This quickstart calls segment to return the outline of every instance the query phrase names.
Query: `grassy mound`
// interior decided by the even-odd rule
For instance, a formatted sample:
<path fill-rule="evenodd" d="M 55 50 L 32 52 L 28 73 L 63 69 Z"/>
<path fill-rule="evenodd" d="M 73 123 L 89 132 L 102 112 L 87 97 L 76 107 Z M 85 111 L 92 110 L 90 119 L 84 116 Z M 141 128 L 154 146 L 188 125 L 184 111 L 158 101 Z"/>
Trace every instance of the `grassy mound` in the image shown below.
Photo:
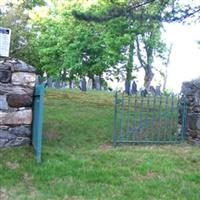
<path fill-rule="evenodd" d="M 82 93 L 78 91 L 62 90 L 47 90 L 45 101 L 44 137 L 43 152 L 43 162 L 40 166 L 36 164 L 33 156 L 32 147 L 21 147 L 9 149 L 0 149 L 0 199 L 27 200 L 31 199 L 44 200 L 50 199 L 55 200 L 65 199 L 66 200 L 90 200 L 100 199 L 104 200 L 161 199 L 183 199 L 198 200 L 200 196 L 200 152 L 198 148 L 192 147 L 185 144 L 169 146 L 126 146 L 114 148 L 112 144 L 114 105 L 114 94 L 101 92 L 92 92 Z"/>

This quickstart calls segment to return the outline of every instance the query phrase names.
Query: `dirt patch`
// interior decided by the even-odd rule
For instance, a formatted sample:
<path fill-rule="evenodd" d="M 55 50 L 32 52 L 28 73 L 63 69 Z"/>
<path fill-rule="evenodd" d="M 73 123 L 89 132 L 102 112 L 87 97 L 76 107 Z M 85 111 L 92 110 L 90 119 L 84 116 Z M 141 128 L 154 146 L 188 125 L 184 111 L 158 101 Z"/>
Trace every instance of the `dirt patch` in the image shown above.
<path fill-rule="evenodd" d="M 62 199 L 65 200 L 83 200 L 85 199 L 79 196 L 66 196 Z"/>
<path fill-rule="evenodd" d="M 147 174 L 147 177 L 154 177 L 155 175 L 156 174 L 151 171 L 150 170 Z"/>
<path fill-rule="evenodd" d="M 13 170 L 18 168 L 19 166 L 20 165 L 16 162 L 7 162 L 6 165 L 6 167 L 10 168 L 8 169 L 13 169 Z"/>
<path fill-rule="evenodd" d="M 111 149 L 112 147 L 112 145 L 110 144 L 103 144 L 98 147 L 103 150 Z"/>
<path fill-rule="evenodd" d="M 8 200 L 10 196 L 9 195 L 8 191 L 4 188 L 0 186 L 0 200 Z"/>
<path fill-rule="evenodd" d="M 49 130 L 49 131 L 44 133 L 45 137 L 46 137 L 50 140 L 58 139 L 58 133 L 54 130 Z"/>
<path fill-rule="evenodd" d="M 52 98 L 51 97 L 53 98 L 60 99 L 70 99 L 69 95 L 67 94 L 53 93 L 49 94 L 46 94 L 46 97 Z"/>

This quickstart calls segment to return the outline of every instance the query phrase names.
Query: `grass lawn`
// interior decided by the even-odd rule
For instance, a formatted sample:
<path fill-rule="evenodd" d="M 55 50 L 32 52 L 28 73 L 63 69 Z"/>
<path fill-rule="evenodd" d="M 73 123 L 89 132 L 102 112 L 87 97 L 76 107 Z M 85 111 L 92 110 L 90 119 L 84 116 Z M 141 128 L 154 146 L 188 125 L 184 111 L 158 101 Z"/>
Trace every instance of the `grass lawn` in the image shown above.
<path fill-rule="evenodd" d="M 46 91 L 45 108 L 44 133 L 43 158 L 43 163 L 40 165 L 36 164 L 31 147 L 21 147 L 9 149 L 0 149 L 0 200 L 93 200 L 97 199 L 104 200 L 158 200 L 162 199 L 177 200 L 200 200 L 200 149 L 186 144 L 161 146 L 122 146 L 116 148 L 112 147 L 113 114 L 113 107 L 114 95 L 101 92 L 93 92 L 81 93 L 77 91 L 63 90 L 59 91 L 53 90 Z"/>

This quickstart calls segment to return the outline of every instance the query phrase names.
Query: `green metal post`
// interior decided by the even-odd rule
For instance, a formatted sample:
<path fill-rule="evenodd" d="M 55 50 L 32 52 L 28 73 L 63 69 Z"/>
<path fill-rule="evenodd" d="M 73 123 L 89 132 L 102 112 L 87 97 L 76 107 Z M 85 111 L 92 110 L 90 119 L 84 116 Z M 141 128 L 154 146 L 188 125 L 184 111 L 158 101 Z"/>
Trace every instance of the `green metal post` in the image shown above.
<path fill-rule="evenodd" d="M 130 140 L 129 139 L 130 131 L 130 107 L 131 107 L 130 103 L 131 99 L 131 95 L 128 95 L 128 108 L 127 113 L 126 128 L 126 141 Z"/>
<path fill-rule="evenodd" d="M 124 124 L 124 117 L 125 103 L 125 97 L 124 99 L 125 94 L 123 92 L 122 97 L 121 111 L 120 116 L 120 142 L 121 144 L 124 140 L 124 126 L 123 128 Z"/>
<path fill-rule="evenodd" d="M 115 103 L 114 118 L 114 131 L 113 138 L 114 146 L 118 145 L 117 144 L 117 110 L 118 98 L 118 94 L 116 91 L 115 96 Z"/>
<path fill-rule="evenodd" d="M 34 96 L 33 116 L 32 134 L 32 144 L 35 152 L 36 160 L 39 163 L 41 163 L 42 144 L 42 138 L 43 120 L 44 102 L 44 85 L 42 84 L 40 85 L 36 85 Z"/>
<path fill-rule="evenodd" d="M 182 114 L 182 125 L 181 136 L 182 140 L 186 137 L 187 125 L 187 99 L 184 95 L 183 99 Z"/>

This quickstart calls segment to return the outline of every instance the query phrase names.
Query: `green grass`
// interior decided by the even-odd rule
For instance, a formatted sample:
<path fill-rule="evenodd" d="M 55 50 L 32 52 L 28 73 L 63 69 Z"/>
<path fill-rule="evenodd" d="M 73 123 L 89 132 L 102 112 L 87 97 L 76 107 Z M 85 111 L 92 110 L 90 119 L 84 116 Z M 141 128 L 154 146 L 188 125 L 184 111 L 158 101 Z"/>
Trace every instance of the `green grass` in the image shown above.
<path fill-rule="evenodd" d="M 44 130 L 43 161 L 41 165 L 36 164 L 31 147 L 5 148 L 0 150 L 0 200 L 61 200 L 93 200 L 97 199 L 104 200 L 149 200 L 158 200 L 162 199 L 177 200 L 199 200 L 200 194 L 200 150 L 187 144 L 162 146 L 122 146 L 116 148 L 112 147 L 113 114 L 113 98 L 114 94 L 92 92 L 82 93 L 76 91 L 62 90 L 64 91 L 49 90 L 46 92 Z"/>

